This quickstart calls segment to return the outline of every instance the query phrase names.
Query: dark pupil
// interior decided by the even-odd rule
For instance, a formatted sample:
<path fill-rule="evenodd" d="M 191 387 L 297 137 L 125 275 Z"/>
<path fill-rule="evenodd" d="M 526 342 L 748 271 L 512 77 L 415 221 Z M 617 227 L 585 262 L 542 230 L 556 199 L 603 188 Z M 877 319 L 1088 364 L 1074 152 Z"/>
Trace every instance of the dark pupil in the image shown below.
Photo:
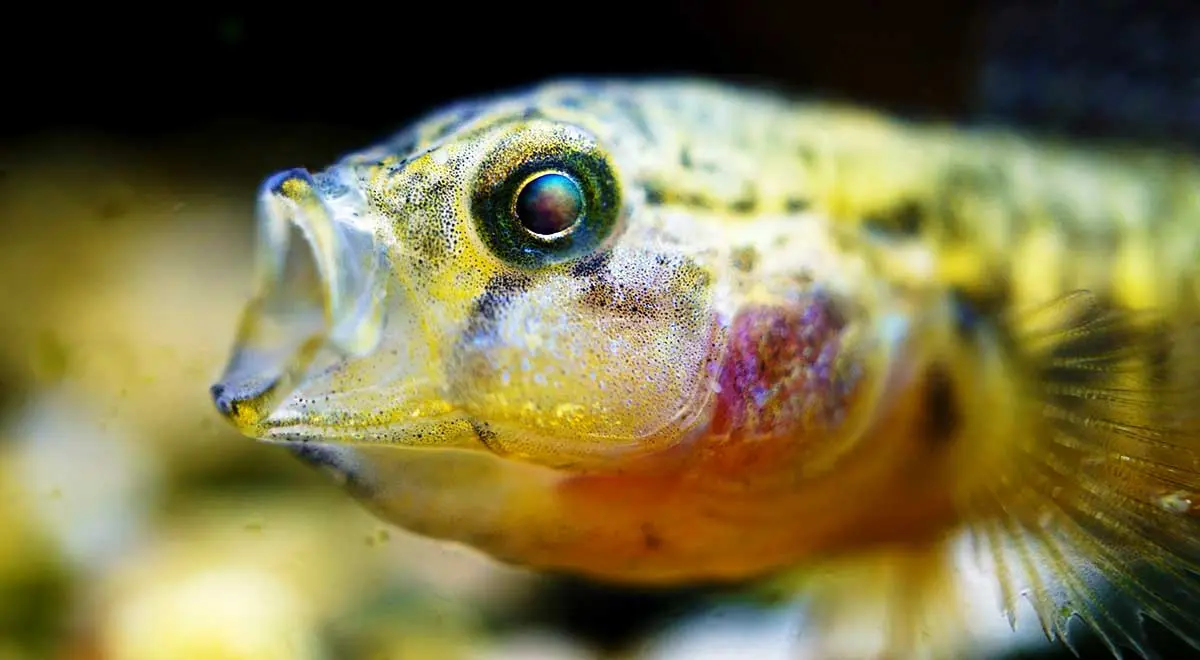
<path fill-rule="evenodd" d="M 524 185 L 517 198 L 515 208 L 516 213 L 523 226 L 531 232 L 540 235 L 550 235 L 569 229 L 579 220 L 583 210 L 583 194 L 578 184 L 568 176 L 556 173 L 547 173 L 529 181 Z"/>

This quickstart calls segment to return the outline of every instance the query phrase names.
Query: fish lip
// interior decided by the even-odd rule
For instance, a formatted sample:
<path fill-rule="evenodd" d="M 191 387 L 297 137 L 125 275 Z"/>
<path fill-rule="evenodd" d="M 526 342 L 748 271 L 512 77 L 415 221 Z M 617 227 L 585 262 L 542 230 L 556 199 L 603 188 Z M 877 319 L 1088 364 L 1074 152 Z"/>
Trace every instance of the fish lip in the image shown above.
<path fill-rule="evenodd" d="M 271 415 L 283 401 L 300 387 L 319 355 L 365 355 L 375 349 L 382 331 L 386 257 L 376 244 L 371 217 L 363 213 L 366 205 L 350 171 L 336 167 L 314 176 L 304 169 L 288 169 L 267 178 L 260 187 L 256 219 L 254 292 L 243 309 L 237 334 L 221 377 L 208 390 L 216 410 L 245 434 L 257 438 L 269 425 Z"/>
<path fill-rule="evenodd" d="M 266 388 L 252 394 L 236 393 L 233 388 L 223 382 L 212 384 L 209 389 L 210 396 L 218 411 L 225 417 L 231 417 L 236 414 L 238 403 L 261 395 Z"/>

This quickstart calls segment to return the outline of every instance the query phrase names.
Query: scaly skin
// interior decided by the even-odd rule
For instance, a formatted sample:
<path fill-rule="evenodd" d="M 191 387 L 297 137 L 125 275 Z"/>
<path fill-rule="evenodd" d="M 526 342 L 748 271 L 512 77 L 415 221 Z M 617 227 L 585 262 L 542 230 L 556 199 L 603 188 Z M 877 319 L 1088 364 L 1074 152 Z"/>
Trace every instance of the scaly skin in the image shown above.
<path fill-rule="evenodd" d="M 622 581 L 659 583 L 753 578 L 831 557 L 888 555 L 888 548 L 939 548 L 953 531 L 1006 521 L 1041 540 L 1047 507 L 1085 513 L 1097 487 L 1112 507 L 1154 505 L 1161 474 L 1088 473 L 1087 453 L 1072 456 L 1080 476 L 1031 477 L 1063 443 L 1042 417 L 1064 358 L 1074 366 L 1111 355 L 1121 337 L 1137 349 L 1131 376 L 1062 380 L 1075 394 L 1156 386 L 1164 379 L 1195 393 L 1190 369 L 1164 374 L 1155 356 L 1196 313 L 1200 170 L 1190 159 L 1149 153 L 1084 151 L 1005 135 L 906 124 L 864 111 L 694 81 L 560 83 L 449 108 L 319 174 L 285 172 L 265 184 L 263 195 L 263 274 L 227 375 L 213 391 L 218 404 L 248 436 L 289 443 L 300 456 L 330 468 L 381 516 L 422 534 L 467 543 L 507 561 Z M 574 229 L 548 243 L 524 234 L 512 202 L 524 176 L 563 170 L 582 183 L 588 213 Z M 1095 308 L 1119 315 L 1151 311 L 1160 322 L 1152 332 L 1131 321 L 1101 332 L 1082 310 Z M 1176 404 L 1164 402 L 1121 411 L 1121 423 L 1156 424 Z M 310 249 L 318 274 L 306 278 L 280 265 Z M 1093 454 L 1145 457 L 1148 450 L 1097 440 Z M 280 239 L 294 225 L 309 237 L 299 253 Z M 1195 496 L 1197 479 L 1175 478 L 1179 498 Z M 1161 427 L 1184 436 L 1187 453 L 1199 442 L 1193 431 Z M 1026 316 L 1022 310 L 1049 302 L 1051 314 Z M 1173 537 L 1185 545 L 1195 539 L 1190 526 Z M 1095 410 L 1072 409 L 1080 419 L 1099 419 Z M 911 644 L 911 635 L 896 633 L 889 644 Z M 1105 571 L 1115 581 L 1133 569 Z"/>

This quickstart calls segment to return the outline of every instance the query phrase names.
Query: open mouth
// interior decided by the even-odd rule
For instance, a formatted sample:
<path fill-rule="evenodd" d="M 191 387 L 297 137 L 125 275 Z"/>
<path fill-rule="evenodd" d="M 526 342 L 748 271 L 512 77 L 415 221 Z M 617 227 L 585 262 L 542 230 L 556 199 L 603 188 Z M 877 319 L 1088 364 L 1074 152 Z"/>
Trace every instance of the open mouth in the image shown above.
<path fill-rule="evenodd" d="M 255 293 L 243 312 L 231 356 L 219 381 L 210 390 L 217 409 L 247 435 L 262 436 L 274 411 L 321 362 L 365 355 L 378 345 L 383 327 L 384 263 L 354 187 L 336 180 L 337 170 L 313 176 L 303 169 L 293 169 L 270 177 L 261 188 L 257 213 Z"/>

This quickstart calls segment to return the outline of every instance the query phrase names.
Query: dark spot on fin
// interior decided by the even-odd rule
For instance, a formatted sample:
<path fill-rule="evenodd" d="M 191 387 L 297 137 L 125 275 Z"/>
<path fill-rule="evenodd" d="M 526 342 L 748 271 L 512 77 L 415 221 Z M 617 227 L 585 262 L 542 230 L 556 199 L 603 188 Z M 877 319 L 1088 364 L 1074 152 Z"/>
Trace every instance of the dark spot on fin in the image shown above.
<path fill-rule="evenodd" d="M 1114 312 L 1109 302 L 1090 295 L 1076 308 L 1060 309 L 1064 329 L 1071 329 L 1052 344 L 1049 355 L 1037 372 L 1042 382 L 1061 386 L 1070 385 L 1075 387 L 1102 386 L 1113 378 L 1113 370 L 1137 352 L 1146 351 L 1142 357 L 1148 358 L 1153 347 L 1149 342 L 1151 335 L 1142 333 L 1149 329 L 1136 327 L 1130 318 L 1119 312 Z M 1064 401 L 1059 401 L 1060 406 L 1076 402 L 1073 396 Z M 1085 362 L 1091 366 L 1087 368 L 1080 368 Z"/>

